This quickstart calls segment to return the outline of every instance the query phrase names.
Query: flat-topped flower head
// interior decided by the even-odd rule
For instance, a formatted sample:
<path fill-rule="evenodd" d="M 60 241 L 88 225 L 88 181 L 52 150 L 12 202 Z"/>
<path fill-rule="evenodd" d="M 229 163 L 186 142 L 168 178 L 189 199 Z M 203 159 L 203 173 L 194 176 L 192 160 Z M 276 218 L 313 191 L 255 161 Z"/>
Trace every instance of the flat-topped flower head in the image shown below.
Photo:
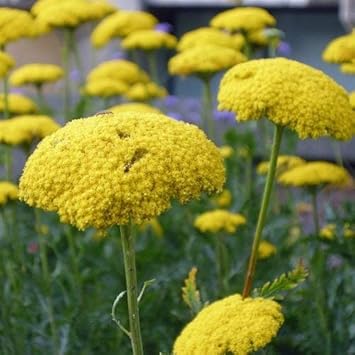
<path fill-rule="evenodd" d="M 59 1 L 47 0 L 42 0 L 35 3 L 31 10 L 31 11 L 36 17 L 39 22 L 50 27 L 68 28 L 75 28 L 84 23 L 100 19 L 117 10 L 116 8 L 104 0 L 77 0 L 73 1 L 63 0 Z"/>
<path fill-rule="evenodd" d="M 174 355 L 196 355 L 209 354 L 213 355 L 236 354 L 244 355 L 258 350 L 263 348 L 272 341 L 277 334 L 284 321 L 284 318 L 279 304 L 272 300 L 260 298 L 250 298 L 242 299 L 241 295 L 236 294 L 214 302 L 203 309 L 182 331 L 175 342 L 173 350 Z"/>
<path fill-rule="evenodd" d="M 324 73 L 305 64 L 283 58 L 253 60 L 233 67 L 225 74 L 221 82 L 218 95 L 219 109 L 233 111 L 237 116 L 237 120 L 243 121 L 267 118 L 275 124 L 288 127 L 296 132 L 300 138 L 317 138 L 323 136 L 329 136 L 343 140 L 349 139 L 353 136 L 355 129 L 355 115 L 350 106 L 347 91 Z"/>
<path fill-rule="evenodd" d="M 125 37 L 130 34 L 136 31 L 149 29 L 153 29 L 158 22 L 158 21 L 154 16 L 149 13 L 142 11 L 125 11 L 121 10 L 107 17 L 99 23 L 92 33 L 91 36 L 91 42 L 93 46 L 98 48 L 103 46 L 107 44 L 111 39 L 116 38 L 120 38 Z"/>
<path fill-rule="evenodd" d="M 210 24 L 212 27 L 229 30 L 230 32 L 237 31 L 243 31 L 247 32 L 257 30 L 269 26 L 274 26 L 276 22 L 275 18 L 266 10 L 261 8 L 253 7 L 239 7 L 229 10 L 227 10 L 218 14 L 211 20 Z"/>
<path fill-rule="evenodd" d="M 246 223 L 246 219 L 243 215 L 236 213 L 231 212 L 227 210 L 218 209 L 212 211 L 206 212 L 200 215 L 195 219 L 194 226 L 200 231 L 204 233 L 215 233 L 220 232 L 235 233 L 238 227 Z"/>
<path fill-rule="evenodd" d="M 183 51 L 197 46 L 206 45 L 215 45 L 229 48 L 234 49 L 240 51 L 244 44 L 245 40 L 242 35 L 231 35 L 227 33 L 217 29 L 209 27 L 203 27 L 192 31 L 185 33 L 180 39 L 177 47 L 178 51 Z"/>
<path fill-rule="evenodd" d="M 277 175 L 278 175 L 288 170 L 301 165 L 305 164 L 306 162 L 305 160 L 297 156 L 287 155 L 280 155 L 277 159 L 277 167 L 276 165 Z M 264 161 L 260 163 L 259 163 L 257 167 L 257 173 L 261 175 L 267 175 L 269 168 L 269 163 L 268 161 Z"/>
<path fill-rule="evenodd" d="M 0 45 L 4 45 L 22 38 L 31 36 L 33 23 L 34 22 L 32 17 L 27 11 L 10 8 L 4 7 L 0 7 Z"/>
<path fill-rule="evenodd" d="M 355 29 L 353 32 L 349 34 L 338 37 L 330 42 L 327 46 L 323 52 L 322 56 L 324 61 L 331 63 L 338 63 L 336 64 L 348 62 L 355 60 Z"/>
<path fill-rule="evenodd" d="M 8 96 L 8 109 L 10 113 L 14 114 L 18 114 L 20 115 L 25 114 L 34 113 L 38 111 L 38 109 L 35 103 L 29 98 L 25 96 L 20 94 L 10 93 Z M 4 112 L 4 95 L 0 93 L 0 112 Z"/>
<path fill-rule="evenodd" d="M 5 120 L 0 120 L 0 143 L 5 144 L 12 145 L 27 144 L 31 143 L 34 139 L 41 139 L 51 134 L 61 127 L 50 117 L 43 115 L 24 115 Z"/>
<path fill-rule="evenodd" d="M 34 63 L 25 65 L 13 71 L 9 79 L 10 84 L 14 86 L 21 86 L 29 84 L 40 85 L 46 83 L 54 82 L 62 78 L 64 74 L 63 69 L 56 65 L 50 64 L 46 64 Z"/>
<path fill-rule="evenodd" d="M 340 69 L 343 73 L 351 75 L 355 75 L 355 58 L 352 62 L 341 64 Z"/>
<path fill-rule="evenodd" d="M 128 50 L 136 49 L 149 51 L 152 50 L 156 50 L 160 48 L 164 48 L 173 49 L 176 47 L 177 41 L 176 37 L 174 35 L 164 32 L 151 29 L 146 30 L 141 30 L 133 32 L 123 39 L 121 43 L 122 47 Z"/>
<path fill-rule="evenodd" d="M 134 101 L 146 101 L 154 99 L 159 98 L 165 97 L 167 95 L 167 91 L 164 87 L 160 86 L 153 82 L 149 82 L 147 83 L 137 83 L 131 86 L 124 94 L 127 99 Z"/>
<path fill-rule="evenodd" d="M 15 62 L 13 58 L 8 54 L 2 51 L 0 51 L 0 78 L 2 78 L 8 74 L 9 70 L 13 68 L 15 64 Z"/>
<path fill-rule="evenodd" d="M 321 228 L 319 235 L 320 238 L 328 240 L 334 240 L 336 236 L 336 225 L 334 224 L 327 224 Z"/>
<path fill-rule="evenodd" d="M 144 103 L 138 102 L 132 102 L 130 103 L 120 104 L 109 108 L 107 111 L 115 113 L 128 112 L 132 112 L 132 111 L 136 112 L 149 113 L 162 113 L 159 109 L 150 105 Z"/>
<path fill-rule="evenodd" d="M 90 71 L 87 77 L 87 81 L 89 82 L 106 78 L 119 80 L 124 82 L 128 84 L 133 84 L 139 82 L 148 82 L 149 78 L 147 74 L 136 64 L 127 60 L 119 59 L 102 62 Z"/>
<path fill-rule="evenodd" d="M 0 207 L 6 204 L 8 201 L 15 200 L 18 198 L 18 187 L 12 183 L 7 181 L 0 181 Z"/>
<path fill-rule="evenodd" d="M 119 80 L 108 78 L 104 78 L 96 80 L 92 80 L 86 83 L 84 90 L 85 94 L 92 96 L 105 97 L 120 96 L 124 94 L 128 89 L 128 85 L 124 82 Z"/>
<path fill-rule="evenodd" d="M 278 181 L 282 185 L 298 187 L 313 187 L 321 185 L 329 185 L 342 186 L 346 185 L 350 183 L 352 179 L 346 169 L 337 165 L 327 162 L 318 161 L 314 162 L 311 162 L 292 169 L 286 172 L 279 176 Z"/>
<path fill-rule="evenodd" d="M 259 245 L 258 247 L 257 256 L 258 259 L 267 259 L 276 254 L 277 250 L 277 248 L 271 243 L 267 241 L 263 240 L 262 240 Z"/>
<path fill-rule="evenodd" d="M 349 101 L 351 106 L 354 111 L 355 109 L 355 91 L 349 94 Z"/>
<path fill-rule="evenodd" d="M 246 57 L 241 53 L 230 48 L 213 45 L 202 45 L 187 49 L 171 58 L 168 65 L 170 74 L 183 76 L 194 75 L 210 75 L 227 69 L 239 63 L 246 61 Z"/>
<path fill-rule="evenodd" d="M 80 229 L 91 227 L 105 229 L 115 225 L 123 225 L 130 222 L 139 224 L 160 214 L 169 208 L 172 200 L 178 200 L 183 203 L 198 197 L 204 191 L 210 193 L 221 190 L 225 179 L 222 159 L 217 149 L 196 126 L 173 120 L 166 116 L 152 113 L 127 112 L 116 114 L 104 112 L 92 117 L 74 120 L 41 142 L 27 161 L 20 183 L 20 197 L 30 205 L 58 213 L 62 222 L 74 225 Z"/>

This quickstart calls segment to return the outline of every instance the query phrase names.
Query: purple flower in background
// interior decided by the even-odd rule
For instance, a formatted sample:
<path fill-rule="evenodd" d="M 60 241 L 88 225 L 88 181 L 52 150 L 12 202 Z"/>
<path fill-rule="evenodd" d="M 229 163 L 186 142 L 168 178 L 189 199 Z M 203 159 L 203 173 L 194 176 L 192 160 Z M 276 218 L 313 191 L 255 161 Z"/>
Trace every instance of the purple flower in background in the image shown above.
<path fill-rule="evenodd" d="M 201 107 L 200 103 L 198 99 L 191 98 L 187 98 L 189 99 L 184 100 L 184 110 L 186 110 L 188 112 L 200 112 L 201 108 Z"/>
<path fill-rule="evenodd" d="M 110 56 L 110 57 L 112 60 L 117 59 L 125 59 L 126 56 L 124 52 L 120 51 L 114 51 Z"/>
<path fill-rule="evenodd" d="M 74 69 L 70 71 L 70 80 L 73 81 L 77 82 L 80 81 L 80 71 L 78 69 Z"/>
<path fill-rule="evenodd" d="M 167 111 L 167 116 L 168 116 L 177 120 L 183 120 L 183 117 L 181 113 L 173 111 L 169 111 L 168 113 Z"/>
<path fill-rule="evenodd" d="M 11 92 L 9 93 L 16 94 L 25 95 L 25 90 L 20 88 L 11 88 Z"/>
<path fill-rule="evenodd" d="M 292 49 L 289 43 L 284 41 L 280 41 L 280 42 L 276 50 L 278 55 L 283 56 L 290 56 Z"/>
<path fill-rule="evenodd" d="M 179 98 L 177 96 L 171 95 L 167 95 L 169 96 L 166 96 L 164 100 L 164 104 L 169 108 L 171 108 L 177 106 L 179 102 Z"/>
<path fill-rule="evenodd" d="M 168 33 L 172 31 L 173 28 L 171 24 L 166 22 L 161 22 L 163 23 L 159 23 L 155 26 L 155 30 L 159 32 L 164 32 Z"/>
<path fill-rule="evenodd" d="M 201 122 L 201 118 L 199 113 L 193 112 L 194 113 L 187 114 L 185 118 L 185 120 L 191 123 L 197 124 Z"/>
<path fill-rule="evenodd" d="M 214 119 L 217 121 L 222 121 L 230 123 L 234 123 L 235 121 L 235 114 L 231 112 L 226 111 L 222 111 L 214 110 L 213 115 Z"/>

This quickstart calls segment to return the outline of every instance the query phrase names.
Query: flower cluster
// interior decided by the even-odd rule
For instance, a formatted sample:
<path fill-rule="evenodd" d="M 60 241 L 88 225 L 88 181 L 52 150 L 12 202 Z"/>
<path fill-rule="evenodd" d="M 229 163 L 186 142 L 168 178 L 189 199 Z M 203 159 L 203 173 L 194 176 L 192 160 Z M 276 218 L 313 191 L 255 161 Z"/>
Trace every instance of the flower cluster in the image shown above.
<path fill-rule="evenodd" d="M 50 27 L 70 28 L 74 28 L 86 22 L 100 19 L 113 12 L 117 9 L 104 0 L 97 0 L 93 1 L 89 0 L 63 0 L 59 1 L 47 0 L 42 0 L 36 2 L 32 8 L 31 11 L 37 18 L 39 22 Z"/>
<path fill-rule="evenodd" d="M 240 51 L 244 44 L 245 40 L 243 36 L 239 34 L 231 35 L 214 28 L 207 27 L 203 27 L 186 33 L 179 39 L 179 42 L 177 48 L 180 52 L 197 46 L 208 45 L 214 45 L 234 49 Z"/>
<path fill-rule="evenodd" d="M 63 77 L 64 73 L 62 68 L 56 65 L 50 64 L 44 64 L 34 63 L 25 65 L 15 70 L 11 75 L 9 79 L 11 85 L 16 86 L 21 86 L 29 84 L 40 85 L 44 83 L 53 82 L 57 81 Z"/>
<path fill-rule="evenodd" d="M 124 95 L 129 99 L 133 101 L 147 101 L 152 99 L 165 97 L 167 94 L 167 92 L 165 88 L 154 83 L 155 82 L 150 82 L 148 83 L 137 83 L 133 85 L 128 89 Z"/>
<path fill-rule="evenodd" d="M 258 30 L 268 26 L 274 26 L 276 22 L 275 18 L 266 10 L 261 8 L 251 7 L 240 7 L 222 12 L 216 15 L 210 22 L 211 26 L 216 28 L 229 30 L 230 31 L 244 31 L 246 32 Z"/>
<path fill-rule="evenodd" d="M 349 101 L 351 106 L 354 111 L 355 109 L 355 91 L 349 94 Z"/>
<path fill-rule="evenodd" d="M 128 50 L 138 49 L 143 50 L 156 50 L 160 48 L 165 48 L 172 49 L 176 47 L 177 41 L 176 37 L 168 33 L 151 29 L 145 30 L 135 31 L 128 35 L 121 43 L 122 47 Z"/>
<path fill-rule="evenodd" d="M 324 239 L 329 240 L 333 240 L 335 239 L 336 229 L 336 225 L 334 224 L 327 224 L 321 228 L 319 236 Z"/>
<path fill-rule="evenodd" d="M 135 111 L 133 112 L 150 113 L 161 113 L 159 109 L 147 104 L 138 102 L 134 102 L 130 103 L 126 103 L 117 105 L 109 108 L 108 111 L 111 112 L 115 113 L 126 112 L 130 112 Z"/>
<path fill-rule="evenodd" d="M 115 96 L 120 96 L 124 94 L 128 90 L 128 86 L 125 82 L 118 80 L 113 80 L 109 78 L 103 78 L 96 81 L 90 81 L 86 83 L 84 90 L 85 94 L 92 96 L 108 97 Z"/>
<path fill-rule="evenodd" d="M 218 95 L 219 109 L 235 112 L 239 121 L 267 118 L 278 125 L 286 126 L 297 132 L 300 138 L 316 138 L 322 136 L 331 136 L 337 139 L 349 139 L 354 135 L 355 115 L 350 106 L 347 91 L 322 72 L 304 64 L 283 58 L 267 59 L 253 60 L 236 66 L 229 70 L 223 77 Z"/>
<path fill-rule="evenodd" d="M 302 165 L 306 163 L 306 161 L 301 158 L 297 156 L 287 155 L 280 155 L 277 159 L 277 163 L 276 167 L 277 173 L 278 175 L 286 171 L 298 166 Z M 268 161 L 264 161 L 260 163 L 259 163 L 257 167 L 257 173 L 261 175 L 265 175 L 268 173 L 269 167 L 269 163 Z"/>
<path fill-rule="evenodd" d="M 0 78 L 2 78 L 7 75 L 8 71 L 15 65 L 15 61 L 14 60 L 11 56 L 4 52 L 0 51 Z"/>
<path fill-rule="evenodd" d="M 348 63 L 343 63 L 340 67 L 340 69 L 343 73 L 353 75 L 355 74 L 355 58 L 354 60 Z"/>
<path fill-rule="evenodd" d="M 222 193 L 215 197 L 214 200 L 217 206 L 221 208 L 226 208 L 230 206 L 232 202 L 232 195 L 230 191 L 226 189 L 222 191 Z"/>
<path fill-rule="evenodd" d="M 194 226 L 200 231 L 204 233 L 208 232 L 213 233 L 221 232 L 234 233 L 240 225 L 244 225 L 246 222 L 246 218 L 238 213 L 233 213 L 226 210 L 218 209 L 217 210 L 206 212 L 200 215 L 195 219 Z"/>
<path fill-rule="evenodd" d="M 266 259 L 272 256 L 277 253 L 277 248 L 271 243 L 267 241 L 263 240 L 259 243 L 257 254 L 258 259 Z"/>
<path fill-rule="evenodd" d="M 298 187 L 302 187 L 324 185 L 333 185 L 340 186 L 347 185 L 351 181 L 351 177 L 345 168 L 336 165 L 331 163 L 319 161 L 317 162 L 310 162 L 294 168 L 286 172 L 279 176 L 278 182 L 284 185 Z"/>
<path fill-rule="evenodd" d="M 30 205 L 57 212 L 63 222 L 73 224 L 81 230 L 91 226 L 102 230 L 114 225 L 122 225 L 131 221 L 138 224 L 151 219 L 169 208 L 172 199 L 176 199 L 184 203 L 193 198 L 197 198 L 202 191 L 211 192 L 221 190 L 225 178 L 222 159 L 217 149 L 197 127 L 170 119 L 160 114 L 128 112 L 117 114 L 104 112 L 90 118 L 74 120 L 64 127 L 42 141 L 27 162 L 20 183 L 20 197 Z"/>
<path fill-rule="evenodd" d="M 187 49 L 171 58 L 169 62 L 169 72 L 174 75 L 179 75 L 183 76 L 192 75 L 210 75 L 229 68 L 239 63 L 246 61 L 246 57 L 242 53 L 230 48 L 213 45 L 202 45 Z"/>
<path fill-rule="evenodd" d="M 38 111 L 38 109 L 36 105 L 32 100 L 25 96 L 20 94 L 10 93 L 8 96 L 8 109 L 10 113 L 23 115 L 21 114 L 27 114 L 34 113 Z M 0 112 L 3 112 L 5 103 L 4 102 L 4 94 L 0 94 Z"/>
<path fill-rule="evenodd" d="M 0 181 L 0 206 L 4 205 L 10 200 L 16 200 L 18 197 L 18 187 L 12 183 L 10 182 L 4 181 Z"/>
<path fill-rule="evenodd" d="M 274 301 L 261 298 L 250 298 L 242 299 L 241 295 L 236 294 L 217 301 L 207 306 L 184 328 L 175 342 L 173 352 L 176 355 L 195 355 L 208 354 L 221 355 L 229 353 L 234 354 L 247 354 L 258 350 L 266 346 L 276 335 L 283 323 L 284 319 L 280 305 Z"/>
<path fill-rule="evenodd" d="M 94 47 L 101 47 L 105 45 L 112 39 L 116 37 L 125 37 L 130 34 L 136 31 L 140 30 L 144 30 L 153 29 L 158 22 L 158 20 L 152 15 L 146 12 L 140 11 L 125 11 L 121 10 L 107 17 L 97 25 L 91 35 L 91 42 Z"/>
<path fill-rule="evenodd" d="M 0 120 L 0 143 L 15 145 L 29 143 L 35 139 L 41 139 L 54 132 L 61 127 L 53 120 L 53 119 L 47 116 L 41 115 L 28 115 L 24 116 L 20 116 L 5 120 Z"/>
<path fill-rule="evenodd" d="M 350 62 L 355 59 L 355 29 L 352 33 L 339 37 L 333 40 L 328 44 L 323 53 L 323 60 L 327 62 L 340 64 L 341 63 Z"/>

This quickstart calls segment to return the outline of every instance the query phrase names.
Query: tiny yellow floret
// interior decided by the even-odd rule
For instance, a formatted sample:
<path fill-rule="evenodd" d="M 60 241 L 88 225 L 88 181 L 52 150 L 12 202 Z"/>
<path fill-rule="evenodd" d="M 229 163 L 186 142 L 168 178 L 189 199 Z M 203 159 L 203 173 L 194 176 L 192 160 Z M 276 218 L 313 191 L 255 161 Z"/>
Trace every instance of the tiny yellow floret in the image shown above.
<path fill-rule="evenodd" d="M 30 205 L 58 213 L 62 222 L 71 224 L 81 229 L 92 227 L 103 230 L 115 225 L 123 225 L 130 222 L 140 224 L 157 216 L 169 208 L 173 199 L 183 203 L 199 197 L 202 192 L 212 193 L 221 190 L 225 179 L 223 162 L 217 148 L 197 126 L 173 120 L 166 116 L 152 113 L 127 112 L 116 114 L 104 112 L 88 118 L 74 120 L 41 142 L 27 161 L 20 182 L 20 198 Z"/>
<path fill-rule="evenodd" d="M 16 200 L 18 197 L 18 187 L 12 183 L 7 181 L 0 181 L 0 207 L 4 205 L 9 201 L 12 200 Z"/>
<path fill-rule="evenodd" d="M 218 95 L 219 110 L 227 110 L 235 113 L 238 121 L 257 120 L 266 117 L 275 124 L 287 127 L 295 131 L 301 139 L 328 136 L 342 140 L 350 139 L 355 131 L 355 112 L 351 109 L 347 92 L 332 79 L 322 72 L 299 62 L 282 58 L 254 60 L 237 65 L 229 70 L 222 79 Z"/>
<path fill-rule="evenodd" d="M 333 240 L 335 239 L 336 225 L 334 224 L 329 224 L 324 226 L 323 226 L 320 231 L 320 235 L 319 233 L 320 238 L 329 240 Z"/>
<path fill-rule="evenodd" d="M 276 254 L 277 250 L 277 248 L 271 243 L 267 241 L 263 240 L 259 243 L 257 255 L 258 259 L 266 259 Z"/>
<path fill-rule="evenodd" d="M 265 347 L 277 334 L 284 321 L 284 318 L 279 304 L 272 300 L 260 298 L 250 298 L 242 299 L 241 295 L 236 294 L 214 302 L 206 307 L 183 329 L 181 333 L 175 341 L 173 352 L 174 355 L 221 355 L 229 354 L 240 355 L 245 355 Z"/>
<path fill-rule="evenodd" d="M 226 189 L 222 191 L 222 193 L 215 197 L 214 201 L 219 208 L 227 208 L 231 205 L 232 201 L 232 195 L 230 191 Z"/>
<path fill-rule="evenodd" d="M 234 152 L 233 148 L 230 146 L 227 145 L 219 147 L 219 150 L 223 158 L 227 159 L 228 158 L 232 156 Z"/>

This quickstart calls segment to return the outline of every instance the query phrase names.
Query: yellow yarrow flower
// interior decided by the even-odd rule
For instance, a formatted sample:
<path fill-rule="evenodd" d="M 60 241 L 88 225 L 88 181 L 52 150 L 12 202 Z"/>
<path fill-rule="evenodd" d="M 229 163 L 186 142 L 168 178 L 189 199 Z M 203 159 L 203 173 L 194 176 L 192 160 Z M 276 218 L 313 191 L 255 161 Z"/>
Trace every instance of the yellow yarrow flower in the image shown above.
<path fill-rule="evenodd" d="M 261 8 L 253 7 L 239 7 L 219 13 L 211 20 L 210 24 L 212 27 L 229 30 L 230 31 L 244 31 L 246 32 L 253 31 L 269 26 L 273 26 L 277 23 L 275 19 L 267 10 Z"/>
<path fill-rule="evenodd" d="M 350 62 L 355 59 L 355 30 L 353 30 L 352 33 L 338 37 L 331 41 L 327 46 L 323 52 L 322 56 L 324 61 L 331 63 L 337 63 L 337 64 L 341 63 Z"/>
<path fill-rule="evenodd" d="M 324 185 L 328 185 L 343 186 L 349 184 L 351 181 L 351 177 L 346 169 L 337 165 L 327 162 L 318 161 L 314 162 L 310 162 L 294 168 L 284 173 L 278 178 L 278 182 L 282 184 L 287 186 L 302 187 Z"/>
<path fill-rule="evenodd" d="M 113 12 L 117 9 L 103 0 L 97 0 L 93 1 L 87 0 L 63 1 L 42 0 L 33 6 L 32 11 L 37 17 L 37 19 L 41 24 L 52 27 L 67 28 L 74 28 L 86 22 L 100 19 Z"/>
<path fill-rule="evenodd" d="M 355 238 L 355 230 L 354 226 L 352 226 L 348 223 L 346 223 L 343 228 L 344 238 L 351 239 L 351 238 Z"/>
<path fill-rule="evenodd" d="M 223 146 L 219 147 L 219 150 L 223 158 L 228 158 L 232 156 L 234 151 L 232 147 L 230 146 L 224 145 L 226 146 Z"/>
<path fill-rule="evenodd" d="M 11 145 L 26 144 L 30 143 L 35 139 L 41 139 L 51 134 L 61 127 L 51 118 L 47 116 L 41 115 L 27 115 L 25 116 L 19 116 L 6 120 L 0 120 L 0 143 Z"/>
<path fill-rule="evenodd" d="M 334 240 L 335 239 L 336 225 L 334 224 L 329 224 L 321 228 L 319 236 L 324 239 L 330 240 Z"/>
<path fill-rule="evenodd" d="M 214 302 L 206 307 L 183 329 L 181 333 L 175 341 L 173 351 L 174 355 L 199 355 L 206 354 L 221 355 L 229 353 L 236 355 L 244 355 L 258 350 L 264 347 L 271 342 L 284 322 L 284 318 L 279 304 L 272 300 L 260 298 L 250 298 L 242 299 L 241 295 L 236 294 Z"/>
<path fill-rule="evenodd" d="M 212 193 L 221 189 L 225 179 L 223 162 L 217 149 L 196 126 L 173 120 L 163 115 L 148 113 L 127 112 L 118 114 L 103 113 L 89 118 L 74 120 L 50 136 L 44 139 L 27 161 L 20 182 L 20 198 L 30 205 L 58 213 L 62 222 L 74 225 L 81 230 L 91 227 L 103 230 L 115 225 L 123 225 L 130 222 L 140 224 L 157 216 L 169 208 L 172 200 L 178 200 L 183 203 L 198 197 L 203 191 Z"/>
<path fill-rule="evenodd" d="M 188 75 L 210 75 L 229 68 L 239 63 L 246 61 L 246 57 L 241 53 L 230 48 L 213 45 L 202 45 L 187 49 L 171 58 L 168 65 L 170 74 L 175 75 L 187 76 Z"/>
<path fill-rule="evenodd" d="M 270 36 L 267 34 L 267 30 L 263 29 L 259 29 L 261 30 L 252 31 L 247 34 L 247 38 L 249 42 L 257 46 L 267 46 L 271 44 L 277 46 L 281 39 L 274 36 Z"/>
<path fill-rule="evenodd" d="M 146 30 L 141 30 L 133 32 L 122 40 L 121 44 L 124 49 L 130 50 L 134 49 L 147 50 L 156 50 L 160 48 L 165 48 L 172 49 L 176 47 L 177 41 L 176 37 L 168 33 L 158 31 L 151 29 Z"/>
<path fill-rule="evenodd" d="M 0 78 L 2 78 L 7 75 L 8 71 L 14 67 L 15 63 L 14 59 L 9 55 L 6 53 L 2 51 L 0 51 Z"/>
<path fill-rule="evenodd" d="M 305 164 L 306 162 L 305 160 L 297 156 L 287 155 L 280 155 L 277 159 L 277 167 L 276 165 L 277 173 L 278 175 L 286 171 L 298 166 Z M 264 161 L 260 163 L 259 163 L 257 167 L 257 173 L 261 175 L 267 175 L 269 168 L 269 163 L 268 161 Z"/>
<path fill-rule="evenodd" d="M 10 84 L 14 86 L 21 86 L 29 84 L 38 85 L 45 83 L 54 82 L 62 78 L 64 74 L 64 72 L 62 68 L 56 65 L 50 64 L 44 64 L 34 63 L 25 65 L 15 70 L 11 75 L 9 79 Z"/>
<path fill-rule="evenodd" d="M 203 213 L 196 218 L 194 222 L 194 227 L 198 229 L 201 232 L 205 233 L 209 232 L 212 233 L 223 232 L 232 233 L 236 232 L 237 228 L 238 227 L 246 223 L 246 218 L 240 214 L 231 212 L 226 210 L 216 209 L 216 210 Z"/>
<path fill-rule="evenodd" d="M 167 95 L 167 91 L 164 87 L 160 86 L 153 82 L 148 82 L 150 83 L 137 83 L 131 86 L 125 93 L 125 97 L 133 101 L 146 101 L 151 100 L 157 98 L 161 98 Z"/>
<path fill-rule="evenodd" d="M 19 94 L 10 93 L 8 96 L 8 109 L 10 113 L 17 114 L 25 114 L 34 113 L 38 111 L 38 109 L 36 105 L 32 100 L 27 97 L 23 95 Z M 4 95 L 0 93 L 0 112 L 4 112 Z"/>
<path fill-rule="evenodd" d="M 98 65 L 90 71 L 87 77 L 88 82 L 99 80 L 105 78 L 113 79 L 122 81 L 128 84 L 134 84 L 138 82 L 148 82 L 149 80 L 148 76 L 139 66 L 132 62 L 121 59 L 116 60 L 112 60 L 103 62 Z"/>
<path fill-rule="evenodd" d="M 33 19 L 27 11 L 4 7 L 0 7 L 0 45 L 5 45 L 9 43 L 17 40 L 24 37 L 29 37 L 32 33 Z"/>
<path fill-rule="evenodd" d="M 335 138 L 344 140 L 349 139 L 353 136 L 355 129 L 355 115 L 350 106 L 347 91 L 324 73 L 304 64 L 283 58 L 266 59 L 254 60 L 235 66 L 226 73 L 221 82 L 218 96 L 219 110 L 228 110 L 236 113 L 238 121 L 256 120 L 266 117 L 275 124 L 288 127 L 296 132 L 301 139 L 308 138 L 317 138 L 323 136 L 331 136 Z"/>
<path fill-rule="evenodd" d="M 263 240 L 259 243 L 257 255 L 258 259 L 266 259 L 276 254 L 277 250 L 277 248 L 271 243 L 267 241 Z"/>
<path fill-rule="evenodd" d="M 342 64 L 340 67 L 340 69 L 343 73 L 353 75 L 355 74 L 355 60 L 354 60 L 351 62 Z"/>
<path fill-rule="evenodd" d="M 162 227 L 157 218 L 154 218 L 150 220 L 146 222 L 145 222 L 139 226 L 139 230 L 144 231 L 148 229 L 151 229 L 155 235 L 159 238 L 162 238 L 164 235 L 164 231 Z"/>
<path fill-rule="evenodd" d="M 245 41 L 244 37 L 239 34 L 233 36 L 227 33 L 221 31 L 217 29 L 209 27 L 204 27 L 185 33 L 180 39 L 177 48 L 178 51 L 183 51 L 197 46 L 206 45 L 215 45 L 229 48 L 234 49 L 240 51 L 244 45 Z"/>
<path fill-rule="evenodd" d="M 90 38 L 93 46 L 98 48 L 103 46 L 107 44 L 111 39 L 118 37 L 122 38 L 136 31 L 143 30 L 153 29 L 158 22 L 158 21 L 154 16 L 149 13 L 141 11 L 123 11 L 121 10 L 107 17 L 99 23 L 92 33 Z"/>
<path fill-rule="evenodd" d="M 349 94 L 349 101 L 351 106 L 354 111 L 355 109 L 355 91 Z"/>
<path fill-rule="evenodd" d="M 16 200 L 18 197 L 18 187 L 12 183 L 10 182 L 4 181 L 0 181 L 0 206 L 1 206 L 5 205 L 8 201 L 12 200 Z"/>
<path fill-rule="evenodd" d="M 134 111 L 134 112 L 153 113 L 162 113 L 160 110 L 150 105 L 143 103 L 137 102 L 133 102 L 131 103 L 119 104 L 108 109 L 106 110 L 115 113 L 125 112 L 129 112 Z"/>
<path fill-rule="evenodd" d="M 232 201 L 232 195 L 230 191 L 226 189 L 222 191 L 223 192 L 214 198 L 216 199 L 214 199 L 218 207 L 223 208 L 227 208 L 231 205 Z"/>
<path fill-rule="evenodd" d="M 103 78 L 101 79 L 87 82 L 84 88 L 85 93 L 90 96 L 108 97 L 115 96 L 120 96 L 124 94 L 128 89 L 128 85 L 124 82 L 119 80 L 107 78 Z"/>

